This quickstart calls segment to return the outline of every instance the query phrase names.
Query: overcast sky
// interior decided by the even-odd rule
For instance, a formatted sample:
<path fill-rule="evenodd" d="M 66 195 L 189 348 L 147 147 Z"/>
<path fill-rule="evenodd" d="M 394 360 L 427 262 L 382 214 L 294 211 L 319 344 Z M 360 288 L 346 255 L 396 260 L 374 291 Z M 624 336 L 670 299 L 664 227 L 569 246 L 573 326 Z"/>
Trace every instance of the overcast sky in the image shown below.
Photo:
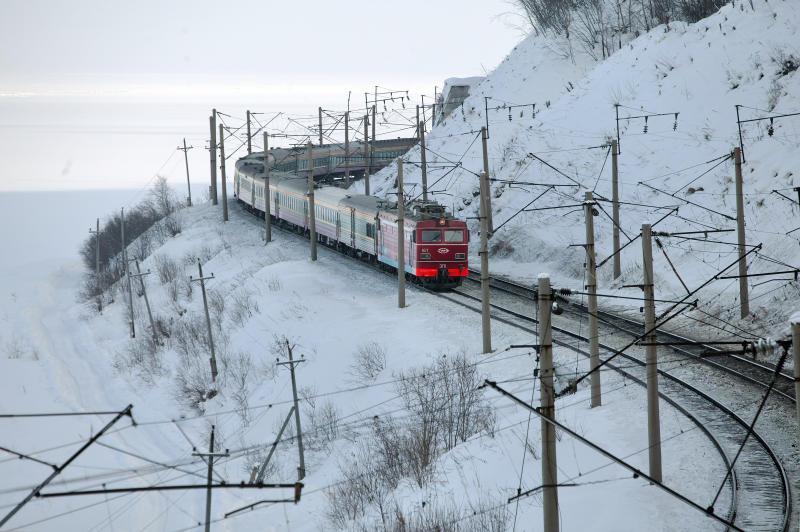
<path fill-rule="evenodd" d="M 226 111 L 232 123 L 242 119 L 247 109 L 268 113 L 280 111 L 292 116 L 316 115 L 317 106 L 343 110 L 352 90 L 352 109 L 363 107 L 364 92 L 378 86 L 410 92 L 412 105 L 420 101 L 418 94 L 429 94 L 448 77 L 481 75 L 496 66 L 522 37 L 511 0 L 407 0 L 403 2 L 380 0 L 124 0 L 0 0 L 0 158 L 5 162 L 0 174 L 0 190 L 15 190 L 143 187 L 157 172 L 177 181 L 183 178 L 183 163 L 174 148 L 183 138 L 199 148 L 208 142 L 208 116 L 212 107 Z M 197 148 L 188 155 L 192 176 L 206 176 L 209 167 L 206 152 Z M 40 157 L 44 147 L 49 157 Z"/>
<path fill-rule="evenodd" d="M 0 21 L 0 92 L 29 91 L 92 90 L 110 87 L 221 87 L 252 84 L 264 86 L 362 86 L 397 83 L 410 87 L 440 84 L 444 77 L 478 75 L 493 68 L 522 36 L 512 25 L 521 23 L 510 0 L 406 0 L 402 2 L 378 0 L 240 0 L 227 2 L 204 0 L 3 0 Z"/>

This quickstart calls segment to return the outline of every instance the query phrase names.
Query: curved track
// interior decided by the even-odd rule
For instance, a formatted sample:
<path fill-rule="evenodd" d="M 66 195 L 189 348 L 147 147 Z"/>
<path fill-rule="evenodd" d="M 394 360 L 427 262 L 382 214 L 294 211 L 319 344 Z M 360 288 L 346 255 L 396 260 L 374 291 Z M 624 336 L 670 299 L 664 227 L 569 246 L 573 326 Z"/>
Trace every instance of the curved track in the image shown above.
<path fill-rule="evenodd" d="M 775 453 L 758 433 L 753 432 L 740 457 L 727 483 L 730 494 L 730 507 L 725 514 L 726 518 L 745 530 L 788 531 L 791 512 L 791 502 L 788 478 Z M 685 415 L 703 431 L 718 451 L 728 468 L 747 430 L 747 423 L 729 409 L 708 395 L 665 371 L 659 370 L 663 378 L 660 396 Z M 522 313 L 496 305 L 492 305 L 495 312 L 494 319 L 533 333 L 532 329 L 522 324 L 537 324 L 535 319 Z M 588 343 L 587 338 L 562 328 L 553 327 L 553 344 L 561 345 L 588 357 L 588 353 L 579 347 L 580 343 Z M 478 297 L 459 291 L 446 293 L 430 292 L 479 313 L 481 309 L 465 301 L 480 302 Z M 533 299 L 533 291 L 513 283 L 492 279 L 493 287 L 497 289 L 497 284 L 506 283 L 509 287 L 506 292 L 527 299 Z M 613 368 L 643 386 L 644 373 L 637 375 L 630 371 Z M 634 355 L 621 354 L 625 358 L 642 368 L 645 363 Z M 307 239 L 302 235 L 273 223 L 273 227 L 302 239 Z M 616 352 L 615 348 L 601 344 L 601 349 L 611 354 Z M 367 266 L 364 261 L 352 259 Z M 621 332 L 634 333 L 630 330 Z"/>
<path fill-rule="evenodd" d="M 709 356 L 700 354 L 721 351 L 712 345 L 699 345 L 671 346 L 665 348 L 725 372 L 750 383 L 762 387 L 768 387 L 776 369 L 774 365 L 766 362 L 759 362 L 741 355 Z M 620 332 L 632 338 L 640 337 L 644 330 L 643 324 L 631 319 L 602 311 L 597 311 L 601 337 L 614 332 Z M 534 289 L 503 279 L 492 277 L 490 283 L 493 290 L 534 301 L 536 296 Z M 784 371 L 779 374 L 772 393 L 794 403 L 795 399 L 793 376 Z M 673 342 L 691 342 L 691 339 L 659 328 L 658 332 L 659 340 Z M 576 316 L 586 317 L 587 313 L 586 307 L 570 301 L 564 308 L 566 313 Z M 479 274 L 473 270 L 470 270 L 469 282 L 479 283 Z"/>
<path fill-rule="evenodd" d="M 738 490 L 738 514 L 735 524 L 747 530 L 789 531 L 792 510 L 791 491 L 788 477 L 776 453 L 759 433 L 754 431 L 744 448 L 735 468 Z M 659 387 L 671 397 L 676 399 L 712 430 L 728 456 L 734 456 L 748 431 L 748 423 L 732 410 L 713 397 L 670 372 L 661 369 L 658 373 L 663 376 Z M 510 315 L 512 322 L 537 323 L 525 310 L 533 311 L 534 290 L 522 286 L 492 278 L 493 298 L 503 299 L 503 305 L 492 304 L 494 319 Z M 607 328 L 599 330 L 601 339 L 621 332 L 634 337 L 639 336 L 640 324 L 634 329 L 627 320 L 606 313 L 599 321 Z M 553 326 L 553 341 L 577 350 L 577 344 L 584 343 L 588 346 L 588 338 L 566 328 Z M 739 372 L 733 368 L 716 363 L 689 351 L 681 354 L 697 359 L 760 386 L 766 387 L 769 383 Z M 480 295 L 467 293 L 468 287 L 454 292 L 462 299 L 452 298 L 456 302 L 479 312 Z M 635 364 L 644 367 L 642 348 L 635 347 L 620 355 Z M 615 354 L 619 348 L 601 344 L 601 350 L 607 355 Z M 503 292 L 514 297 L 497 298 L 497 292 Z M 793 394 L 779 393 L 784 398 L 794 401 Z M 517 303 L 508 308 L 514 298 Z M 624 330 L 621 324 L 623 320 L 627 325 Z M 667 336 L 658 331 L 661 338 Z M 464 299 L 475 304 L 464 303 Z"/>

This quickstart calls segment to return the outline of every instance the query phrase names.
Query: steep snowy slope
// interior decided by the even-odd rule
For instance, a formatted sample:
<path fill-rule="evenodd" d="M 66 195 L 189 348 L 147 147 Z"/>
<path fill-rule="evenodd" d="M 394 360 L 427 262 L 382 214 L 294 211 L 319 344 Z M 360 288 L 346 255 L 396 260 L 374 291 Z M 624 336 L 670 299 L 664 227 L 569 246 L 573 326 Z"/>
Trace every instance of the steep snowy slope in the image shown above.
<path fill-rule="evenodd" d="M 621 148 L 619 167 L 621 198 L 624 202 L 681 209 L 657 226 L 657 230 L 735 229 L 735 203 L 732 161 L 724 158 L 739 143 L 735 105 L 741 105 L 742 120 L 800 111 L 800 48 L 797 44 L 800 14 L 793 1 L 727 4 L 719 13 L 695 24 L 674 23 L 654 29 L 598 64 L 578 55 L 572 61 L 565 56 L 566 45 L 533 35 L 519 45 L 450 118 L 427 134 L 430 183 L 438 199 L 468 218 L 477 215 L 477 173 L 482 169 L 481 144 L 476 131 L 485 124 L 484 97 L 489 96 L 489 151 L 495 228 L 514 217 L 492 237 L 493 271 L 531 280 L 538 271 L 559 271 L 556 284 L 582 285 L 582 251 L 566 246 L 583 242 L 583 218 L 579 208 L 514 214 L 540 194 L 545 194 L 530 207 L 578 204 L 588 189 L 605 198 L 611 198 L 611 166 L 606 145 L 616 135 L 615 104 L 619 104 Z M 800 261 L 799 233 L 786 234 L 800 225 L 796 204 L 771 192 L 774 188 L 794 199 L 793 187 L 800 185 L 800 120 L 800 116 L 774 120 L 773 134 L 768 134 L 769 121 L 743 124 L 745 150 L 744 183 L 748 244 L 763 244 L 763 251 L 749 264 L 752 272 L 788 269 L 772 259 L 794 265 Z M 730 245 L 664 238 L 664 246 L 684 281 L 693 288 L 736 258 Z M 796 283 L 755 280 L 751 284 L 752 306 L 760 333 L 780 329 L 791 307 L 782 303 L 799 295 Z M 636 242 L 623 253 L 623 278 L 612 284 L 609 264 L 600 269 L 602 289 L 641 282 L 641 246 Z M 654 223 L 669 210 L 625 204 L 621 210 L 622 242 L 638 234 L 642 223 Z M 737 305 L 737 282 L 716 282 L 700 295 L 706 311 L 719 312 Z M 662 255 L 656 251 L 656 290 L 666 297 L 686 293 Z M 599 261 L 612 253 L 610 204 L 601 202 L 604 211 L 595 220 Z M 407 154 L 406 192 L 416 195 L 420 191 L 419 149 Z M 394 184 L 394 170 L 390 167 L 381 172 L 376 190 L 387 192 Z M 572 185 L 555 188 L 507 184 L 504 180 Z M 506 109 L 503 104 L 536 104 L 536 119 L 527 108 Z M 736 242 L 735 233 L 720 233 L 709 240 Z M 628 120 L 624 117 L 666 112 L 667 116 Z M 672 193 L 675 197 L 649 189 L 647 185 Z"/>

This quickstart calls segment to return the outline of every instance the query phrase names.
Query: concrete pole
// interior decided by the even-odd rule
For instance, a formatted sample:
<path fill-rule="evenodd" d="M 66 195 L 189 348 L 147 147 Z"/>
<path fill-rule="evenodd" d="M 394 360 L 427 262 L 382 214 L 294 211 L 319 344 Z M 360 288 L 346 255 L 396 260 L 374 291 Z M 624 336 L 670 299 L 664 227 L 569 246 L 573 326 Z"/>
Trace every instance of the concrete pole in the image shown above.
<path fill-rule="evenodd" d="M 187 147 L 185 138 L 183 138 L 183 146 L 182 150 L 184 153 L 187 184 L 188 199 L 187 200 L 187 206 L 190 207 L 192 206 L 190 177 L 188 162 L 188 149 L 191 149 L 191 147 Z"/>
<path fill-rule="evenodd" d="M 480 182 L 481 200 L 479 205 L 480 223 L 480 244 L 479 253 L 481 265 L 481 291 L 482 313 L 482 333 L 483 353 L 490 353 L 492 350 L 491 340 L 490 301 L 490 287 L 489 283 L 490 279 L 488 249 L 488 218 L 486 214 L 486 203 L 485 198 L 487 191 L 485 173 L 482 173 Z"/>
<path fill-rule="evenodd" d="M 743 184 L 741 150 L 737 146 L 734 150 L 735 180 L 736 191 L 737 221 L 738 253 L 739 259 L 738 268 L 739 274 L 740 304 L 741 318 L 745 318 L 750 314 L 749 305 L 749 297 L 747 276 L 747 264 L 745 259 L 746 251 L 746 241 L 744 211 Z"/>
<path fill-rule="evenodd" d="M 213 274 L 207 278 L 203 276 L 201 260 L 198 260 L 198 267 L 199 275 L 198 279 L 192 279 L 190 276 L 190 281 L 198 281 L 200 282 L 206 320 L 209 346 L 210 348 L 210 362 L 212 382 L 216 381 L 217 373 L 217 363 L 216 361 L 211 322 L 208 308 L 206 291 L 205 286 L 205 280 L 213 278 Z"/>
<path fill-rule="evenodd" d="M 649 475 L 657 481 L 662 482 L 662 470 L 658 378 L 657 355 L 656 336 L 656 314 L 655 309 L 651 226 L 643 223 L 642 229 L 644 311 L 644 325 L 646 334 L 644 340 L 646 345 L 646 364 L 647 404 L 649 458 Z"/>
<path fill-rule="evenodd" d="M 308 154 L 308 181 L 307 186 L 309 226 L 309 233 L 311 256 L 312 261 L 317 261 L 317 240 L 316 231 L 315 208 L 314 175 L 313 145 L 310 141 L 307 146 Z"/>
<path fill-rule="evenodd" d="M 158 342 L 158 337 L 152 314 L 148 296 L 147 295 L 146 288 L 143 280 L 144 276 L 150 274 L 149 270 L 144 273 L 141 272 L 138 259 L 134 260 L 136 269 L 136 274 L 132 274 L 133 276 L 138 277 L 145 303 L 153 338 L 156 343 Z"/>
<path fill-rule="evenodd" d="M 553 299 L 549 276 L 541 273 L 538 278 L 539 336 L 540 362 L 541 366 L 540 389 L 540 407 L 543 417 L 541 422 L 542 452 L 541 467 L 542 465 L 543 527 L 544 532 L 559 532 L 558 494 L 557 486 L 558 480 L 555 427 L 546 421 L 544 417 L 555 420 L 555 392 L 553 383 L 554 375 L 552 352 L 552 339 L 551 314 Z"/>
<path fill-rule="evenodd" d="M 428 187 L 427 172 L 426 155 L 425 132 L 425 126 L 423 122 L 419 121 L 417 122 L 418 128 L 418 135 L 420 140 L 421 156 L 422 186 L 422 196 L 423 202 L 427 202 L 428 198 Z"/>
<path fill-rule="evenodd" d="M 344 118 L 345 134 L 345 145 L 344 149 L 345 169 L 345 187 L 349 189 L 350 183 L 350 151 L 349 128 L 349 111 L 347 111 Z"/>
<path fill-rule="evenodd" d="M 207 484 L 206 497 L 205 520 L 205 532 L 210 532 L 211 528 L 211 512 L 212 490 L 213 471 L 214 455 L 215 426 L 212 425 L 211 433 L 209 443 L 209 454 L 207 457 Z"/>
<path fill-rule="evenodd" d="M 211 184 L 210 189 L 210 194 L 212 205 L 218 205 L 217 184 L 217 166 L 216 162 L 217 152 L 217 137 L 216 118 L 217 114 L 216 109 L 212 109 L 212 115 L 209 119 L 210 125 L 210 143 L 209 147 L 211 168 L 210 173 Z"/>
<path fill-rule="evenodd" d="M 252 153 L 252 147 L 251 138 L 252 140 L 251 131 L 251 113 L 248 109 L 246 112 L 247 134 L 247 153 L 248 155 Z"/>
<path fill-rule="evenodd" d="M 404 212 L 403 163 L 402 158 L 397 158 L 397 205 L 398 215 L 397 219 L 398 241 L 398 265 L 397 269 L 398 275 L 398 307 L 403 309 L 406 305 L 405 300 L 405 251 Z"/>
<path fill-rule="evenodd" d="M 419 124 L 420 122 L 420 106 L 418 105 L 416 105 L 416 123 Z M 417 132 L 417 138 L 419 138 L 420 130 L 418 127 Z"/>
<path fill-rule="evenodd" d="M 319 136 L 319 146 L 323 146 L 323 125 L 322 108 L 318 106 L 318 114 Z"/>
<path fill-rule="evenodd" d="M 95 235 L 95 266 L 96 270 L 95 275 L 95 288 L 98 292 L 97 301 L 98 312 L 102 312 L 102 291 L 100 285 L 100 244 L 99 217 L 96 220 L 96 228 L 94 231 L 89 228 L 89 233 Z"/>
<path fill-rule="evenodd" d="M 270 188 L 269 150 L 268 141 L 269 136 L 267 132 L 263 132 L 264 158 L 265 193 L 265 245 L 271 242 L 271 213 Z"/>
<path fill-rule="evenodd" d="M 227 222 L 229 218 L 228 215 L 227 190 L 226 177 L 226 165 L 225 150 L 224 131 L 224 127 L 221 123 L 219 126 L 219 131 L 220 143 L 219 141 L 220 159 L 221 185 L 223 212 L 223 221 Z"/>
<path fill-rule="evenodd" d="M 489 170 L 488 143 L 488 132 L 486 128 L 482 126 L 481 130 L 483 162 L 483 170 L 486 176 L 487 187 L 486 194 L 486 204 L 489 233 L 493 233 L 493 222 L 491 202 L 491 190 L 489 178 L 490 175 Z"/>
<path fill-rule="evenodd" d="M 377 105 L 373 102 L 372 109 L 372 114 L 371 129 L 372 133 L 371 138 L 369 158 L 369 166 L 371 171 L 373 164 L 374 152 L 374 148 L 376 141 L 376 122 L 377 124 L 376 115 Z"/>
<path fill-rule="evenodd" d="M 616 139 L 611 141 L 612 171 L 612 213 L 613 225 L 612 229 L 613 247 L 613 279 L 618 279 L 621 275 L 620 236 L 620 220 L 619 197 L 618 172 L 618 148 Z"/>
<path fill-rule="evenodd" d="M 370 170 L 369 127 L 369 114 L 364 116 L 364 162 L 365 172 L 364 176 L 365 195 L 370 195 Z"/>
<path fill-rule="evenodd" d="M 589 337 L 590 368 L 592 372 L 590 377 L 591 389 L 591 408 L 602 406 L 600 372 L 595 369 L 599 366 L 599 339 L 597 291 L 596 262 L 593 217 L 593 209 L 594 201 L 592 192 L 586 191 L 584 204 L 586 240 L 585 246 L 586 256 L 586 289 L 588 293 Z"/>
<path fill-rule="evenodd" d="M 132 297 L 132 290 L 127 254 L 127 248 L 125 238 L 125 228 L 124 207 L 121 210 L 121 237 L 122 253 L 121 255 L 123 263 L 123 274 L 127 282 L 127 286 L 129 309 L 129 318 L 130 334 L 131 338 L 135 338 L 135 328 L 133 308 Z"/>
<path fill-rule="evenodd" d="M 295 362 L 293 359 L 293 347 L 287 342 L 287 347 L 292 388 L 294 408 L 296 429 L 296 433 L 298 442 L 299 459 L 298 476 L 298 481 L 303 479 L 305 476 L 304 453 L 300 415 L 300 411 L 298 401 L 295 371 Z"/>
<path fill-rule="evenodd" d="M 800 319 L 793 317 L 791 325 L 792 331 L 793 368 L 795 394 L 795 398 L 800 398 Z M 796 400 L 796 410 L 798 426 L 797 430 L 798 440 L 800 444 L 800 400 Z"/>

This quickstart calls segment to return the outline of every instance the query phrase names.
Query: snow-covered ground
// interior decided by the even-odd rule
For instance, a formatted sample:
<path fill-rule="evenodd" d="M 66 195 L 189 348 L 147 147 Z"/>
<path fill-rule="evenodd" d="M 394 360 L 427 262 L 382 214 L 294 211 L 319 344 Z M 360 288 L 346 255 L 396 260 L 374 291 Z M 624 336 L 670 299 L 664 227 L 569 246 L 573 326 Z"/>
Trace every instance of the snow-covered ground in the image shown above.
<path fill-rule="evenodd" d="M 711 17 L 694 24 L 675 22 L 641 35 L 603 62 L 594 62 L 576 47 L 571 58 L 565 41 L 533 35 L 518 45 L 457 110 L 427 135 L 429 182 L 438 199 L 468 218 L 476 229 L 478 174 L 482 169 L 481 144 L 478 131 L 486 122 L 484 97 L 489 97 L 489 157 L 493 191 L 493 218 L 496 229 L 542 192 L 531 208 L 580 203 L 588 189 L 605 198 L 611 198 L 611 163 L 606 144 L 616 136 L 615 103 L 621 118 L 652 113 L 668 113 L 660 117 L 619 122 L 622 154 L 618 157 L 621 201 L 652 206 L 623 205 L 621 211 L 622 243 L 639 233 L 642 223 L 653 223 L 669 211 L 654 206 L 680 206 L 680 210 L 653 228 L 659 231 L 694 231 L 712 228 L 735 229 L 735 222 L 706 209 L 734 217 L 736 210 L 732 160 L 719 161 L 739 144 L 735 105 L 740 104 L 742 120 L 800 111 L 800 75 L 785 66 L 800 64 L 796 35 L 800 24 L 800 12 L 792 1 L 727 4 Z M 748 245 L 763 244 L 763 250 L 749 260 L 751 272 L 784 270 L 800 262 L 799 232 L 786 234 L 800 225 L 796 204 L 771 192 L 776 189 L 793 199 L 800 159 L 800 116 L 774 120 L 774 135 L 768 135 L 769 120 L 742 125 L 746 158 L 743 170 Z M 492 236 L 492 271 L 532 282 L 539 271 L 556 271 L 555 285 L 583 286 L 582 249 L 566 246 L 584 242 L 582 210 L 578 208 L 520 213 Z M 760 335 L 782 335 L 799 289 L 790 275 L 752 279 L 750 283 L 751 318 L 740 324 Z M 662 237 L 665 249 L 687 286 L 694 288 L 736 259 L 733 245 Z M 738 281 L 730 279 L 716 282 L 699 294 L 702 310 L 729 320 L 738 318 Z M 641 246 L 637 241 L 622 253 L 622 277 L 613 283 L 610 262 L 599 270 L 601 291 L 641 282 Z M 656 292 L 666 300 L 686 293 L 661 252 L 654 250 Z M 603 210 L 595 220 L 599 261 L 612 253 L 610 203 L 601 202 Z M 420 193 L 419 148 L 410 151 L 404 177 L 408 192 Z M 373 189 L 386 194 L 394 185 L 394 168 L 388 167 L 374 178 Z M 710 241 L 736 242 L 735 233 L 708 234 Z M 524 186 L 501 181 L 565 184 L 573 187 Z M 529 108 L 504 106 L 536 103 L 535 120 Z M 563 173 L 559 173 L 531 156 L 531 152 Z M 696 311 L 694 317 L 722 324 Z M 673 194 L 675 198 L 650 189 L 645 184 Z M 711 333 L 695 329 L 701 337 Z"/>
<path fill-rule="evenodd" d="M 276 231 L 275 242 L 264 248 L 257 222 L 234 206 L 230 223 L 219 223 L 220 209 L 205 205 L 182 211 L 183 233 L 167 241 L 141 264 L 153 272 L 145 281 L 154 314 L 173 334 L 151 359 L 141 359 L 134 369 L 126 365 L 132 346 L 141 346 L 149 331 L 142 297 L 135 297 L 137 340 L 128 339 L 124 295 L 118 291 L 101 316 L 74 297 L 82 281 L 76 263 L 39 282 L 39 294 L 21 300 L 4 293 L 3 338 L 12 326 L 27 348 L 0 358 L 0 408 L 4 412 L 34 412 L 119 410 L 131 402 L 136 428 L 125 418 L 43 492 L 165 483 L 204 483 L 205 466 L 191 455 L 193 446 L 204 450 L 211 425 L 215 425 L 219 449 L 229 449 L 232 457 L 220 459 L 215 469 L 227 482 L 247 481 L 254 456 L 263 456 L 290 407 L 291 390 L 287 368 L 275 365 L 274 338 L 284 335 L 298 344 L 294 352 L 306 360 L 297 370 L 306 439 L 306 487 L 300 504 L 269 505 L 222 520 L 225 512 L 276 495 L 273 491 L 219 490 L 214 496 L 215 529 L 248 530 L 255 528 L 305 530 L 334 529 L 327 519 L 329 487 L 342 480 L 340 469 L 370 442 L 374 419 L 411 418 L 394 381 L 400 374 L 463 353 L 481 377 L 491 377 L 525 398 L 531 395 L 532 355 L 524 350 L 505 350 L 510 345 L 536 341 L 527 334 L 498 323 L 494 329 L 495 354 L 477 355 L 480 338 L 479 318 L 427 293 L 409 290 L 407 309 L 396 309 L 395 279 L 324 249 L 317 263 L 308 261 L 307 245 L 296 237 Z M 541 520 L 539 498 L 523 498 L 518 507 L 504 504 L 518 489 L 528 414 L 496 394 L 484 390 L 482 398 L 496 416 L 492 429 L 477 431 L 435 461 L 432 480 L 422 489 L 407 477 L 386 497 L 408 514 L 451 505 L 451 516 L 470 524 L 472 509 L 499 508 L 517 514 L 517 530 L 536 530 Z M 578 485 L 560 489 L 561 517 L 564 529 L 641 530 L 714 529 L 716 525 L 564 435 L 558 443 L 561 482 Z M 203 517 L 204 491 L 76 497 L 33 501 L 11 521 L 11 530 L 193 530 Z M 558 401 L 559 419 L 643 468 L 647 460 L 643 390 L 608 373 L 605 406 L 591 411 L 585 389 Z M 708 501 L 722 475 L 722 461 L 692 422 L 666 408 L 663 425 L 666 482 L 693 498 Z M 51 463 L 61 462 L 111 417 L 104 415 L 75 418 L 3 419 L 3 446 Z M 196 283 L 188 294 L 188 276 L 196 274 L 195 256 L 202 259 L 208 281 L 220 373 L 217 396 L 192 409 L 178 379 L 188 375 L 208 387 L 206 353 L 183 364 L 178 332 L 183 325 L 202 322 L 202 299 Z M 49 472 L 49 467 L 9 456 L 0 461 L 4 479 L 0 504 L 6 510 Z M 386 351 L 386 366 L 369 381 L 354 375 L 357 351 L 372 341 Z M 297 457 L 293 440 L 280 443 L 267 482 L 295 482 Z M 539 421 L 533 417 L 528 435 L 532 451 L 527 455 L 521 485 L 523 491 L 540 485 Z M 179 266 L 177 302 L 157 274 L 156 257 L 173 257 Z M 557 349 L 556 360 L 560 381 L 587 368 L 585 362 Z M 339 428 L 327 431 L 333 418 Z"/>
<path fill-rule="evenodd" d="M 221 225 L 219 209 L 203 204 L 181 212 L 183 232 L 164 241 L 141 263 L 154 316 L 168 336 L 154 349 L 151 344 L 143 298 L 134 298 L 137 331 L 136 340 L 128 339 L 125 296 L 118 288 L 107 295 L 106 308 L 101 315 L 78 298 L 85 272 L 66 245 L 74 246 L 98 213 L 109 212 L 125 199 L 107 201 L 108 208 L 95 214 L 79 208 L 66 213 L 63 224 L 46 216 L 27 216 L 3 249 L 30 254 L 24 260 L 3 255 L 0 299 L 0 412 L 116 411 L 132 403 L 136 427 L 124 418 L 43 491 L 205 482 L 205 464 L 191 454 L 207 448 L 212 424 L 215 426 L 218 451 L 231 450 L 214 468 L 226 482 L 248 481 L 251 467 L 263 459 L 291 405 L 291 387 L 276 341 L 286 336 L 304 361 L 297 369 L 304 432 L 306 434 L 306 486 L 300 504 L 273 504 L 224 518 L 224 513 L 264 499 L 291 496 L 271 490 L 216 490 L 212 515 L 217 530 L 335 530 L 330 508 L 349 508 L 367 529 L 378 528 L 379 511 L 374 498 L 366 508 L 331 502 L 342 486 L 358 485 L 375 462 L 376 435 L 403 435 L 404 424 L 419 424 L 417 402 L 404 400 L 402 384 L 431 382 L 431 394 L 443 373 L 425 368 L 461 357 L 475 373 L 469 376 L 498 380 L 521 397 L 531 398 L 534 356 L 524 350 L 504 350 L 512 344 L 532 344 L 536 338 L 499 323 L 493 328 L 496 353 L 477 354 L 481 331 L 477 317 L 428 293 L 409 290 L 408 308 L 397 310 L 394 278 L 324 250 L 313 264 L 307 258 L 306 243 L 276 231 L 275 242 L 264 248 L 256 221 L 232 206 L 230 223 Z M 783 61 L 800 57 L 796 37 L 800 14 L 791 1 L 724 6 L 718 14 L 693 25 L 675 23 L 650 30 L 599 64 L 563 42 L 533 35 L 518 45 L 456 112 L 427 135 L 432 189 L 462 217 L 475 218 L 477 182 L 474 173 L 481 170 L 480 130 L 488 97 L 494 225 L 498 227 L 547 188 L 522 182 L 570 185 L 551 189 L 531 206 L 553 206 L 580 203 L 586 189 L 610 198 L 610 158 L 604 144 L 616 134 L 614 103 L 621 114 L 670 113 L 650 119 L 619 122 L 622 152 L 619 158 L 623 230 L 634 237 L 643 222 L 654 222 L 666 212 L 661 207 L 679 205 L 681 210 L 656 227 L 661 231 L 733 228 L 733 222 L 706 209 L 734 215 L 733 164 L 722 159 L 738 142 L 734 105 L 741 104 L 744 119 L 800 110 L 797 71 L 786 71 Z M 473 427 L 450 449 L 437 455 L 421 488 L 408 473 L 395 478 L 379 499 L 391 517 L 448 512 L 447 521 L 480 528 L 482 517 L 506 510 L 505 529 L 539 530 L 542 503 L 537 495 L 504 504 L 518 489 L 532 489 L 540 485 L 540 425 L 535 417 L 484 389 L 476 404 L 493 422 Z M 562 530 L 708 530 L 720 527 L 563 435 L 558 444 Z M 772 136 L 767 133 L 768 121 L 743 126 L 747 163 L 744 166 L 748 244 L 763 243 L 763 251 L 749 264 L 752 271 L 770 271 L 799 263 L 796 206 L 772 192 L 774 188 L 793 198 L 800 158 L 800 117 L 776 119 Z M 9 524 L 11 530 L 196 530 L 205 510 L 203 490 L 34 499 Z M 583 286 L 583 220 L 580 210 L 522 212 L 492 237 L 492 271 L 530 282 L 542 271 L 556 272 L 552 283 Z M 589 410 L 586 388 L 558 401 L 558 419 L 641 467 L 647 466 L 644 392 L 611 373 L 607 373 L 604 407 Z M 665 482 L 701 503 L 710 501 L 722 476 L 722 460 L 686 418 L 663 406 Z M 62 462 L 112 417 L 109 415 L 0 419 L 3 447 L 54 464 Z M 759 334 L 782 333 L 799 291 L 795 281 L 751 281 L 752 317 L 738 324 Z M 735 258 L 731 245 L 663 238 L 665 248 L 687 286 L 695 287 Z M 50 472 L 48 465 L 0 452 L 0 515 Z M 216 397 L 200 399 L 210 389 L 200 286 L 190 281 L 198 258 L 208 281 L 212 326 L 220 368 Z M 696 319 L 737 318 L 736 280 L 715 283 L 700 294 L 701 310 Z M 601 292 L 641 282 L 641 247 L 631 245 L 623 254 L 623 278 L 612 283 L 609 264 L 600 270 Z M 295 441 L 288 437 L 278 445 L 266 482 L 294 482 L 298 465 Z M 681 297 L 683 286 L 657 251 L 656 292 L 662 298 Z M 556 350 L 559 382 L 587 369 L 573 353 Z M 595 220 L 599 257 L 611 253 L 611 220 L 602 212 Z M 60 253 L 42 253 L 26 244 L 25 231 L 57 237 Z M 410 189 L 419 182 L 419 149 L 410 151 L 404 177 Z M 388 195 L 395 183 L 392 167 L 373 177 L 373 190 Z M 368 377 L 356 375 L 365 357 L 385 353 L 385 361 Z M 508 104 L 536 104 L 536 118 L 527 107 L 507 108 Z M 397 433 L 379 432 L 395 418 Z M 206 127 L 198 122 L 192 133 L 200 140 Z M 71 164 L 47 172 L 69 175 Z M 727 232 L 713 240 L 734 242 Z"/>

